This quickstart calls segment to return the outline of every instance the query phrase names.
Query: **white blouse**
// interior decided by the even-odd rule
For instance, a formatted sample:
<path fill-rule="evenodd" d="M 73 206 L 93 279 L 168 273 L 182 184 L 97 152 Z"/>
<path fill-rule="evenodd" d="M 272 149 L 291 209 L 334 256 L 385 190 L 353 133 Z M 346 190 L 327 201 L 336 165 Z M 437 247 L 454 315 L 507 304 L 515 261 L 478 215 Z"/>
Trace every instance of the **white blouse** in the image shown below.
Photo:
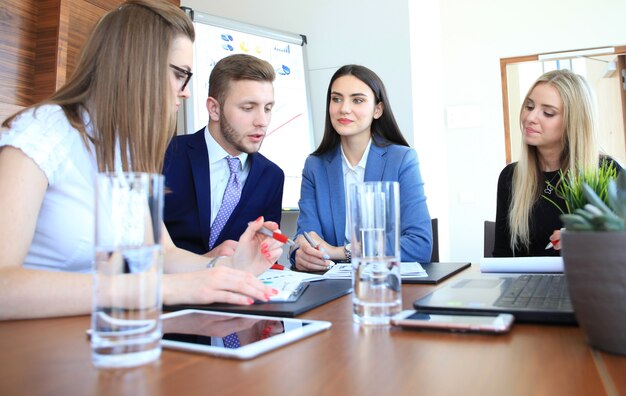
<path fill-rule="evenodd" d="M 24 113 L 14 120 L 11 129 L 0 134 L 0 146 L 12 146 L 19 149 L 36 163 L 48 179 L 48 185 L 39 214 L 33 239 L 23 264 L 26 268 L 81 272 L 88 272 L 92 270 L 94 255 L 94 213 L 95 179 L 98 168 L 92 143 L 88 149 L 78 131 L 70 125 L 62 109 L 56 105 L 46 105 Z M 83 115 L 88 122 L 87 114 Z"/>
<path fill-rule="evenodd" d="M 349 190 L 351 185 L 364 182 L 365 171 L 368 157 L 372 142 L 371 137 L 359 162 L 354 166 L 352 166 L 346 156 L 342 146 L 340 145 L 342 157 L 342 168 L 344 179 L 344 193 L 346 209 L 345 240 L 345 244 L 350 243 L 351 237 L 351 232 L 349 218 Z"/>

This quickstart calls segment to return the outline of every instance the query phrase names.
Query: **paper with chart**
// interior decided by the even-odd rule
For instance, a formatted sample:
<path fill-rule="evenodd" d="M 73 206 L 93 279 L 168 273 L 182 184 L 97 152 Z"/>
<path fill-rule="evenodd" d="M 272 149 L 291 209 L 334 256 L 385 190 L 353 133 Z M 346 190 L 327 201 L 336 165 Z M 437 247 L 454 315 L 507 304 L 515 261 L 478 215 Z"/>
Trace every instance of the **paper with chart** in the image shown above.
<path fill-rule="evenodd" d="M 428 275 L 421 265 L 416 262 L 400 262 L 401 274 L 401 279 L 413 279 L 427 277 Z M 352 263 L 342 263 L 340 264 L 336 264 L 327 271 L 324 275 L 325 278 L 332 279 L 351 279 L 352 273 Z"/>
<path fill-rule="evenodd" d="M 303 283 L 317 281 L 325 279 L 323 276 L 304 272 L 300 272 L 288 270 L 282 270 L 268 269 L 258 277 L 262 282 L 279 291 L 277 295 L 270 297 L 270 301 L 288 301 L 290 296 L 299 290 Z"/>

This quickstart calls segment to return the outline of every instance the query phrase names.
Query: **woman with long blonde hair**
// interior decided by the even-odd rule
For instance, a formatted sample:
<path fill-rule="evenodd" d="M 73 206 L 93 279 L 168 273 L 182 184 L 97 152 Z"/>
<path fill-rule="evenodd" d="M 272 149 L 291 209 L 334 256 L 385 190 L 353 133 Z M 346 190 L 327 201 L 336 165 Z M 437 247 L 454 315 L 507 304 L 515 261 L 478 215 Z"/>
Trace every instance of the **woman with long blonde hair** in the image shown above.
<path fill-rule="evenodd" d="M 522 132 L 522 147 L 519 162 L 507 165 L 501 172 L 498 183 L 495 243 L 493 254 L 497 257 L 516 256 L 534 256 L 559 255 L 559 237 L 562 224 L 560 217 L 561 212 L 555 203 L 565 210 L 565 203 L 562 197 L 558 196 L 556 188 L 560 182 L 561 173 L 571 172 L 575 174 L 588 169 L 599 168 L 600 154 L 596 138 L 596 116 L 591 89 L 584 78 L 568 70 L 556 70 L 545 73 L 530 88 L 523 102 L 520 117 Z M 554 248 L 547 247 L 553 241 Z"/>

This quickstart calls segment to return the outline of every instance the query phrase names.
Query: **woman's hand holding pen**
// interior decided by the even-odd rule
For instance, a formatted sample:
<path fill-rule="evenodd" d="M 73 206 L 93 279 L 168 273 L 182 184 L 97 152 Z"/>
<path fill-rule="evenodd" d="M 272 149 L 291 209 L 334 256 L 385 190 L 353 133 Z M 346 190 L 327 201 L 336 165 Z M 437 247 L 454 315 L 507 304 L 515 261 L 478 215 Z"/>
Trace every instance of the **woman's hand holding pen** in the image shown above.
<path fill-rule="evenodd" d="M 555 250 L 560 250 L 561 246 L 560 245 L 561 235 L 560 237 L 561 231 L 562 230 L 555 230 L 550 237 L 550 241 L 548 245 L 546 246 L 546 250 L 551 248 Z"/>
<path fill-rule="evenodd" d="M 257 276 L 265 271 L 279 258 L 283 251 L 283 243 L 258 231 L 264 227 L 273 232 L 278 232 L 278 225 L 274 222 L 264 222 L 263 217 L 259 217 L 256 221 L 250 222 L 235 248 L 233 255 L 220 257 L 215 263 L 215 267 L 202 271 L 181 273 L 169 278 L 163 293 L 165 301 L 169 304 L 200 303 L 205 304 L 216 302 L 222 302 L 248 305 L 253 304 L 254 300 L 267 301 L 278 292 L 260 281 Z"/>
<path fill-rule="evenodd" d="M 324 271 L 331 267 L 334 263 L 330 259 L 334 257 L 340 258 L 343 253 L 343 248 L 330 245 L 312 231 L 305 234 L 309 237 L 302 235 L 297 236 L 296 242 L 300 247 L 295 254 L 295 265 L 298 270 L 309 271 Z"/>
<path fill-rule="evenodd" d="M 278 260 L 283 251 L 283 244 L 276 239 L 259 232 L 263 227 L 272 231 L 278 231 L 278 225 L 274 222 L 264 222 L 263 217 L 259 217 L 256 221 L 249 223 L 248 227 L 240 238 L 239 243 L 232 257 L 233 266 L 237 268 L 250 272 L 257 276 L 262 273 Z"/>

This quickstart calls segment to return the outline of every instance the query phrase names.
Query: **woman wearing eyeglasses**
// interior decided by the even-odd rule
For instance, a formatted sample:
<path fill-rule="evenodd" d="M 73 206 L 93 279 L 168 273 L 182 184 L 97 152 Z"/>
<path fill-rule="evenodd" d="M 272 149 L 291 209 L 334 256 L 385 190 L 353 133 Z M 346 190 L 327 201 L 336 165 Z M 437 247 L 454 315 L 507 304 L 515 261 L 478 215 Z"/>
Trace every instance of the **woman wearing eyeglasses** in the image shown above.
<path fill-rule="evenodd" d="M 86 314 L 91 310 L 91 272 L 94 244 L 94 190 L 96 173 L 103 171 L 126 171 L 160 173 L 166 148 L 175 131 L 175 117 L 182 100 L 189 97 L 188 82 L 191 76 L 192 46 L 195 34 L 191 21 L 180 9 L 165 1 L 126 1 L 102 18 L 87 41 L 75 71 L 64 86 L 45 101 L 25 109 L 5 120 L 2 127 L 9 128 L 0 135 L 0 319 Z M 258 218 L 245 232 L 234 256 L 217 260 L 214 267 L 207 269 L 207 258 L 174 247 L 163 225 L 164 269 L 167 274 L 163 278 L 163 304 L 228 302 L 238 304 L 252 304 L 254 299 L 267 301 L 274 291 L 254 277 L 272 264 L 283 253 L 280 244 L 255 232 L 264 225 L 275 230 L 277 225 Z"/>

